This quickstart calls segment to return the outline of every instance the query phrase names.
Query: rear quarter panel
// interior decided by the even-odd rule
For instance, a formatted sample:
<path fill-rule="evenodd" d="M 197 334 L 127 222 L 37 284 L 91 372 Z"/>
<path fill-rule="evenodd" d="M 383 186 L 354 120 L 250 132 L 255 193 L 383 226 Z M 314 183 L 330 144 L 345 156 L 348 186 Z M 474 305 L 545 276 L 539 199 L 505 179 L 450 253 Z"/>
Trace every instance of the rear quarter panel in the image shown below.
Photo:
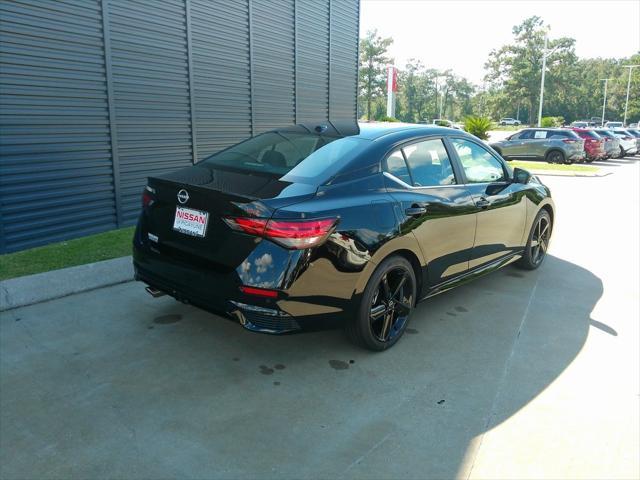
<path fill-rule="evenodd" d="M 404 249 L 413 251 L 423 266 L 424 261 L 414 235 L 401 235 L 395 210 L 395 201 L 386 191 L 381 174 L 375 174 L 364 178 L 321 187 L 314 199 L 280 209 L 274 214 L 274 218 L 328 218 L 335 217 L 339 219 L 336 229 L 323 245 L 303 252 L 288 269 L 286 289 L 287 298 L 279 302 L 280 307 L 292 315 L 301 315 L 349 312 L 356 306 L 370 276 L 378 262 L 394 251 Z"/>

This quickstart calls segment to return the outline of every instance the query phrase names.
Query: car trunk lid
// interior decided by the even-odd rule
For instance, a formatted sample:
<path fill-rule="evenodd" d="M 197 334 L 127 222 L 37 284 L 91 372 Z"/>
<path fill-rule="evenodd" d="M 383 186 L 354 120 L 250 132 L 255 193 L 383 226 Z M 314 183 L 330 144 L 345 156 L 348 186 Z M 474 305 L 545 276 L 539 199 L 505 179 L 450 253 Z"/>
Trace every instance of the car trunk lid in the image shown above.
<path fill-rule="evenodd" d="M 206 165 L 197 165 L 166 175 L 149 178 L 148 186 L 151 190 L 152 201 L 143 210 L 141 225 L 148 240 L 153 248 L 184 261 L 195 263 L 207 262 L 210 267 L 226 270 L 233 269 L 247 257 L 261 239 L 232 230 L 222 219 L 227 216 L 237 217 L 270 218 L 277 209 L 308 199 L 315 194 L 317 186 L 280 181 L 276 176 L 216 168 Z"/>

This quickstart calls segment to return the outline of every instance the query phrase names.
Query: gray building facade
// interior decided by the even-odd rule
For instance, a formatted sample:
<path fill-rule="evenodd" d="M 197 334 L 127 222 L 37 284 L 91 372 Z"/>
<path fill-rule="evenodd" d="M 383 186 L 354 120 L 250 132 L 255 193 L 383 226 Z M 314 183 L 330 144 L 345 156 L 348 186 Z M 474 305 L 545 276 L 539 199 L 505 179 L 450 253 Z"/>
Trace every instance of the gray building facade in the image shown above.
<path fill-rule="evenodd" d="M 189 165 L 231 144 L 274 127 L 308 121 L 356 119 L 359 0 L 1 0 L 0 5 L 0 252 L 5 253 L 134 224 L 139 211 L 141 193 L 147 177 Z"/>

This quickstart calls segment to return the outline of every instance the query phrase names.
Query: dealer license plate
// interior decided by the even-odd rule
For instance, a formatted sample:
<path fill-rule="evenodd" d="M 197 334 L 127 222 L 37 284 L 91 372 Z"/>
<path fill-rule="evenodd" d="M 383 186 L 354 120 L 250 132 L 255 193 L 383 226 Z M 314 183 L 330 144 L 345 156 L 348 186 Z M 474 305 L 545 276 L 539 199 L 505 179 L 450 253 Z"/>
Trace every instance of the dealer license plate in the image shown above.
<path fill-rule="evenodd" d="M 208 222 L 208 212 L 188 208 L 177 206 L 174 220 L 173 229 L 184 234 L 199 237 L 204 237 L 206 233 L 206 229 Z"/>

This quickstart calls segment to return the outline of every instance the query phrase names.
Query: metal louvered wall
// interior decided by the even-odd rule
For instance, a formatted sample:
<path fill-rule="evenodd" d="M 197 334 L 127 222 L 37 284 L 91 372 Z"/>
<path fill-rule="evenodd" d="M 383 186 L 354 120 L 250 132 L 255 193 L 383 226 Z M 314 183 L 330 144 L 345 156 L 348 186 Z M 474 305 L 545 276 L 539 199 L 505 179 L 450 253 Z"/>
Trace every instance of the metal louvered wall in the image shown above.
<path fill-rule="evenodd" d="M 253 134 L 288 124 L 329 119 L 356 121 L 359 0 L 97 0 L 1 0 L 0 5 L 0 252 L 4 253 L 134 224 L 139 211 L 140 195 L 147 177 L 188 165 Z"/>

